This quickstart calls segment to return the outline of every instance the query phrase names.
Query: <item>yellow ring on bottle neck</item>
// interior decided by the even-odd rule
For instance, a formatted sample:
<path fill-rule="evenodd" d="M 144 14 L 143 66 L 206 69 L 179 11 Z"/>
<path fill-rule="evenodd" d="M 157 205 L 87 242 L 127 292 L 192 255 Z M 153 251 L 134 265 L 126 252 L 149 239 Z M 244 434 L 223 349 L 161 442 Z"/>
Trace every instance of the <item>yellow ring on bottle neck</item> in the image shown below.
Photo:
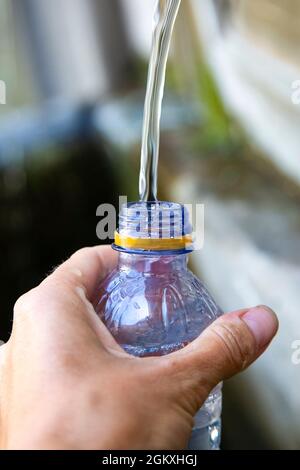
<path fill-rule="evenodd" d="M 115 234 L 115 245 L 116 245 L 122 248 L 132 249 L 151 250 L 178 250 L 183 249 L 190 248 L 193 240 L 191 235 L 186 235 L 181 237 L 169 238 L 136 238 L 123 235 L 116 231 Z"/>

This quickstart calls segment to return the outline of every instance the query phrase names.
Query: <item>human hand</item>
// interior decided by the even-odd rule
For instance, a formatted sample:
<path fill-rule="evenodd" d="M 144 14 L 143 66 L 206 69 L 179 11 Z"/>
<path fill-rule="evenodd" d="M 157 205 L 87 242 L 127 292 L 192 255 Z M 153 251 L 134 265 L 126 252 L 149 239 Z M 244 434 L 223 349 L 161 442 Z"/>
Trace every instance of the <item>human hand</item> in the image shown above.
<path fill-rule="evenodd" d="M 193 425 L 193 417 L 214 387 L 223 380 L 243 370 L 262 354 L 277 331 L 278 323 L 275 314 L 265 306 L 241 310 L 221 316 L 193 342 L 181 350 L 164 357 L 137 358 L 130 356 L 120 348 L 96 314 L 90 302 L 97 284 L 115 265 L 117 257 L 110 247 L 95 247 L 81 250 L 59 267 L 36 288 L 22 296 L 15 305 L 13 328 L 11 337 L 6 344 L 0 347 L 0 448 L 5 449 L 184 449 Z"/>

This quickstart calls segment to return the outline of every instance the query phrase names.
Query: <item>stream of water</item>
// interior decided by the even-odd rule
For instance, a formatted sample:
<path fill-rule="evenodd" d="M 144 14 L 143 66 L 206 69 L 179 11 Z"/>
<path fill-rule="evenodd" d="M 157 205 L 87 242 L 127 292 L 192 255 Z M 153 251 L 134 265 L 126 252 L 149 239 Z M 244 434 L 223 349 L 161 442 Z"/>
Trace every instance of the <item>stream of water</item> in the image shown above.
<path fill-rule="evenodd" d="M 150 61 L 149 66 L 144 112 L 141 154 L 141 162 L 139 184 L 139 193 L 141 201 L 157 201 L 157 174 L 159 154 L 160 126 L 161 112 L 165 81 L 166 69 L 173 29 L 181 2 L 181 0 L 157 0 L 156 10 L 154 17 L 154 28 Z"/>

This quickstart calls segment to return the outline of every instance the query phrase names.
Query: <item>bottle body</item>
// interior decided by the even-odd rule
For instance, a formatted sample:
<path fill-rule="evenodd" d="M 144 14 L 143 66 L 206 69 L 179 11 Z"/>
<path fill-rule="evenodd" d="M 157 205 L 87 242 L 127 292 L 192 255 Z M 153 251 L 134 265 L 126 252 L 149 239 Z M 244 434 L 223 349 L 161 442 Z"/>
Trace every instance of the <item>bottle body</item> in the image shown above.
<path fill-rule="evenodd" d="M 200 280 L 195 277 L 187 267 L 187 254 L 165 256 L 119 253 L 119 265 L 99 286 L 95 307 L 97 312 L 116 340 L 129 354 L 141 356 L 165 355 L 183 347 L 193 340 L 211 323 L 222 313 Z M 219 449 L 220 439 L 221 384 L 212 391 L 195 418 L 195 424 L 189 444 L 189 449 Z"/>

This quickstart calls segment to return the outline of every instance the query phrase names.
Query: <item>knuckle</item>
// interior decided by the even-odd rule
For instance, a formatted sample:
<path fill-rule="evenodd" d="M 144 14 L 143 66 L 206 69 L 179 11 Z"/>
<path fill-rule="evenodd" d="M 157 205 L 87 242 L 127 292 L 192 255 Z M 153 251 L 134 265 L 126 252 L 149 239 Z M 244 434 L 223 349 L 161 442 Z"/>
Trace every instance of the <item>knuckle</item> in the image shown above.
<path fill-rule="evenodd" d="M 37 288 L 35 288 L 20 296 L 15 303 L 14 308 L 14 318 L 18 317 L 19 315 L 23 315 L 29 313 L 33 308 L 35 304 L 36 294 L 36 292 Z"/>
<path fill-rule="evenodd" d="M 84 257 L 90 253 L 93 249 L 92 247 L 84 247 L 79 249 L 71 255 L 70 260 L 73 260 L 78 258 L 79 257 Z"/>
<path fill-rule="evenodd" d="M 212 327 L 212 331 L 221 345 L 228 361 L 230 361 L 236 371 L 237 370 L 245 369 L 251 362 L 256 352 L 256 345 L 254 339 L 242 322 L 236 323 L 231 322 L 217 321 Z"/>

